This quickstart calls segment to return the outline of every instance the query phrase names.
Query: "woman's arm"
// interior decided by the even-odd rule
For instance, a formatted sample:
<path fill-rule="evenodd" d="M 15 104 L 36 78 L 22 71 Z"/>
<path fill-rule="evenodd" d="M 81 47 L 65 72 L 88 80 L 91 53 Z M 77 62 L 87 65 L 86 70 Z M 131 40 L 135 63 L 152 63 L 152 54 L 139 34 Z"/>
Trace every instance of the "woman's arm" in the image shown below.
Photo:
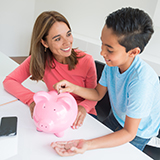
<path fill-rule="evenodd" d="M 78 67 L 76 68 L 78 73 L 80 73 L 80 76 L 85 77 L 85 78 L 82 83 L 83 85 L 84 83 L 84 87 L 89 88 L 95 88 L 97 84 L 97 75 L 96 70 L 95 63 L 92 57 L 88 55 L 86 55 L 86 56 L 81 59 L 80 59 L 79 63 L 81 67 Z M 80 127 L 83 123 L 86 116 L 86 113 L 95 114 L 96 114 L 95 106 L 97 102 L 96 101 L 86 100 L 88 99 L 84 99 L 80 98 L 82 99 L 78 101 L 78 113 L 76 119 L 73 124 L 72 126 L 73 130 L 75 127 L 76 129 Z M 84 61 L 87 61 L 87 66 L 85 65 L 84 67 L 85 62 Z M 81 73 L 81 72 L 83 72 L 82 76 Z M 79 72 L 78 70 L 79 68 Z M 82 62 L 83 61 L 83 64 Z"/>
<path fill-rule="evenodd" d="M 85 68 L 81 68 L 79 69 L 84 70 L 85 74 L 86 74 L 85 77 L 86 77 L 84 83 L 85 81 L 85 86 L 83 87 L 88 88 L 95 88 L 97 85 L 97 76 L 95 63 L 92 57 L 88 57 L 90 58 L 87 58 L 87 67 L 85 64 L 85 67 L 83 63 L 83 67 Z M 93 101 L 85 99 L 79 103 L 78 104 L 78 105 L 83 106 L 88 113 L 93 113 L 93 111 L 96 111 L 94 109 L 97 102 L 95 101 Z"/>
<path fill-rule="evenodd" d="M 11 94 L 24 103 L 28 105 L 30 105 L 33 101 L 33 97 L 34 93 L 28 89 L 24 87 L 21 83 L 25 80 L 30 76 L 29 68 L 30 62 L 30 58 L 32 57 L 28 57 L 25 61 L 12 72 L 7 76 L 3 82 L 4 89 Z"/>

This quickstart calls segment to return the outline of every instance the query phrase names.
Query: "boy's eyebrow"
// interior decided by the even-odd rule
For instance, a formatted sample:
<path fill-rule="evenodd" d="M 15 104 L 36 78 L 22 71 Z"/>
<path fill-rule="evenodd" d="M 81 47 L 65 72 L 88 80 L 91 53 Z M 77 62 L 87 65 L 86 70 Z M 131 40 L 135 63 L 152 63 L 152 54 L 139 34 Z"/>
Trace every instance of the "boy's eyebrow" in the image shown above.
<path fill-rule="evenodd" d="M 55 36 L 51 39 L 54 39 L 60 36 L 60 34 Z M 70 30 L 67 32 L 67 34 L 72 31 Z"/>
<path fill-rule="evenodd" d="M 113 47 L 107 44 L 103 44 L 106 46 L 113 49 Z M 102 38 L 100 37 L 101 42 L 102 40 Z"/>
<path fill-rule="evenodd" d="M 104 45 L 106 46 L 113 49 L 113 47 L 107 44 Z"/>

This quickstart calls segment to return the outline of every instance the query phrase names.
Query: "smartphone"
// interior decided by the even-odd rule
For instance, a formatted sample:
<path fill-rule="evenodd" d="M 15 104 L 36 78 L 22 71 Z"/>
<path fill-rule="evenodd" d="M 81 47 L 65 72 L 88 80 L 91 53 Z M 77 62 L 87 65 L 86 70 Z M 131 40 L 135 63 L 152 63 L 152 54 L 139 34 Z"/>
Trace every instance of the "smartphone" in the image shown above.
<path fill-rule="evenodd" d="M 17 133 L 17 117 L 13 116 L 15 117 L 2 117 L 1 121 L 0 130 L 0 136 L 15 136 Z"/>

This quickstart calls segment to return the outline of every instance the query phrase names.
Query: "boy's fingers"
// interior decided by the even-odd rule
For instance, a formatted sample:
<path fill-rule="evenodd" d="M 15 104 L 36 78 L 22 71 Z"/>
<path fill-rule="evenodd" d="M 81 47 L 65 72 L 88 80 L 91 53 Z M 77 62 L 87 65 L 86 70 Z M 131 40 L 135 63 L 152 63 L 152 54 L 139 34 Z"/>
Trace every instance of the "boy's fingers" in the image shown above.
<path fill-rule="evenodd" d="M 67 150 L 56 147 L 54 148 L 57 153 L 61 156 L 63 157 L 66 156 L 71 156 L 75 155 L 75 152 L 70 150 L 67 151 Z"/>
<path fill-rule="evenodd" d="M 51 145 L 52 148 L 58 147 L 59 148 L 65 148 L 65 145 L 68 143 L 65 141 L 61 141 L 63 142 L 52 142 Z"/>

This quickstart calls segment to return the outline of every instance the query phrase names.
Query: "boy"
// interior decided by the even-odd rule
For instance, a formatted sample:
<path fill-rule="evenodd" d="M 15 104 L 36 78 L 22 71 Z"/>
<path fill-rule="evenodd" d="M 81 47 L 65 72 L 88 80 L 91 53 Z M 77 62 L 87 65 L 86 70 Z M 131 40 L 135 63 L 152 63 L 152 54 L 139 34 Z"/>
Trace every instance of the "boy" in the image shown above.
<path fill-rule="evenodd" d="M 148 15 L 142 10 L 130 8 L 123 8 L 110 14 L 107 18 L 101 34 L 102 47 L 101 54 L 104 57 L 106 64 L 99 82 L 95 89 L 82 88 L 64 80 L 54 85 L 54 88 L 60 92 L 71 92 L 80 96 L 86 99 L 98 101 L 103 98 L 103 97 L 108 90 L 110 99 L 112 112 L 110 114 L 104 122 L 104 124 L 113 130 L 114 132 L 105 136 L 89 140 L 77 140 L 71 141 L 73 147 L 68 150 L 67 151 L 65 142 L 53 142 L 51 145 L 60 156 L 67 156 L 85 152 L 87 150 L 101 148 L 114 147 L 129 142 L 142 151 L 150 139 L 150 138 L 157 135 L 160 127 L 160 87 L 158 77 L 152 68 L 137 56 L 141 53 L 153 34 L 153 30 L 152 21 Z"/>

